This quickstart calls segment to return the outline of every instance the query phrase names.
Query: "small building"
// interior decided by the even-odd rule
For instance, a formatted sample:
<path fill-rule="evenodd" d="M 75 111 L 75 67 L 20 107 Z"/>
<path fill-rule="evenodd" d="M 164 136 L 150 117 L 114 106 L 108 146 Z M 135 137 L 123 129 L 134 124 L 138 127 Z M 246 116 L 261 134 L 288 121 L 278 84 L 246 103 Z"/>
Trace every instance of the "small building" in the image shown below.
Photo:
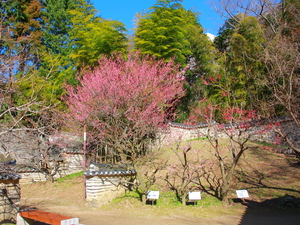
<path fill-rule="evenodd" d="M 131 165 L 119 164 L 103 164 L 92 162 L 90 164 L 89 171 L 85 171 L 86 183 L 86 200 L 89 206 L 96 207 L 107 204 L 117 197 L 123 196 L 128 189 L 128 185 L 135 179 L 136 172 Z"/>
<path fill-rule="evenodd" d="M 10 171 L 5 169 L 5 171 L 1 165 L 0 178 L 0 213 L 1 211 L 0 218 L 0 224 L 13 223 L 17 222 L 16 221 L 17 214 L 19 210 L 20 194 L 20 186 L 19 181 L 21 178 L 21 176 Z"/>

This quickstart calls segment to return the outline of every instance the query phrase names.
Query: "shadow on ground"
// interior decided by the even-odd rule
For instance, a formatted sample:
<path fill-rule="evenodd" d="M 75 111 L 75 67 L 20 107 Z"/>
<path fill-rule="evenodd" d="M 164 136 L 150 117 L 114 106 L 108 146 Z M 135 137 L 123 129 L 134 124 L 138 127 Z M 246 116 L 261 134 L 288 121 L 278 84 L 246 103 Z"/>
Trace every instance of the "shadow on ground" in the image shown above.
<path fill-rule="evenodd" d="M 238 204 L 242 204 L 247 206 L 246 210 L 240 220 L 239 225 L 287 225 L 291 224 L 292 225 L 300 224 L 300 199 L 293 196 L 288 195 L 283 197 L 266 200 L 262 202 L 258 202 L 250 200 L 240 201 L 242 200 L 233 200 Z"/>

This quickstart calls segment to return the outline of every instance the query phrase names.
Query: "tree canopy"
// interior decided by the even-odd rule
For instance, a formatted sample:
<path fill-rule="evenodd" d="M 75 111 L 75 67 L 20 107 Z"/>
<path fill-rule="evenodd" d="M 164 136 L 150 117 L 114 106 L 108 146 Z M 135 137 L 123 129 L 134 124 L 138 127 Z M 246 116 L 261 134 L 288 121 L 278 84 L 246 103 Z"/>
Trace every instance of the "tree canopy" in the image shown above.
<path fill-rule="evenodd" d="M 77 68 L 88 66 L 95 66 L 97 63 L 101 55 L 105 55 L 109 56 L 113 53 L 125 53 L 127 50 L 127 39 L 125 33 L 126 30 L 123 23 L 116 21 L 106 20 L 96 15 L 97 11 L 93 6 L 84 0 L 80 0 L 74 9 L 69 11 L 71 17 L 72 29 L 69 34 L 72 41 L 72 48 L 74 49 L 70 56 L 75 62 Z"/>
<path fill-rule="evenodd" d="M 190 10 L 186 10 L 180 3 L 183 1 L 176 1 L 171 0 L 167 1 L 159 1 L 145 13 L 138 15 L 134 36 L 134 48 L 142 54 L 154 56 L 158 59 L 163 59 L 166 61 L 173 59 L 175 62 L 180 64 L 182 69 L 185 68 L 186 72 L 185 74 L 187 82 L 185 87 L 188 91 L 188 93 L 180 105 L 178 112 L 181 115 L 179 120 L 183 120 L 189 112 L 188 106 L 194 104 L 194 102 L 202 98 L 204 94 L 200 83 L 201 77 L 210 75 L 214 70 L 214 58 L 213 56 L 214 48 L 207 35 L 203 33 L 203 28 L 198 21 L 199 19 L 199 13 L 193 12 Z"/>
<path fill-rule="evenodd" d="M 182 86 L 183 80 L 178 71 L 178 67 L 170 60 L 167 64 L 162 60 L 156 61 L 155 59 L 146 57 L 142 59 L 132 55 L 128 55 L 125 61 L 121 55 L 108 57 L 103 56 L 99 61 L 99 64 L 93 71 L 85 73 L 79 80 L 80 85 L 76 87 L 67 86 L 68 95 L 64 98 L 70 111 L 66 116 L 77 124 L 87 125 L 89 129 L 89 133 L 92 137 L 100 140 L 108 145 L 118 157 L 128 154 L 132 156 L 141 153 L 146 145 L 143 145 L 155 136 L 153 136 L 159 127 L 164 125 L 169 119 L 172 119 L 172 109 L 184 93 Z"/>

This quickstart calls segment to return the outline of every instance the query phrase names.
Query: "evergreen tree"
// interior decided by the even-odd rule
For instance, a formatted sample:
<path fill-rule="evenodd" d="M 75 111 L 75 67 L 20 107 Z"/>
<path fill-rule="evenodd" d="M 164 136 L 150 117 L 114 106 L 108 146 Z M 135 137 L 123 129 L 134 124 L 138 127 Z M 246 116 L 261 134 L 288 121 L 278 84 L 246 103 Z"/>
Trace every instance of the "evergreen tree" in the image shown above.
<path fill-rule="evenodd" d="M 63 87 L 64 83 L 76 83 L 75 73 L 76 74 L 74 61 L 70 60 L 70 55 L 73 51 L 71 43 L 70 32 L 72 29 L 71 14 L 68 12 L 76 7 L 76 0 L 43 0 L 45 21 L 44 21 L 42 29 L 43 33 L 42 38 L 42 47 L 44 50 L 41 54 L 41 65 L 36 73 L 32 74 L 29 78 L 25 79 L 22 85 L 23 90 L 29 97 L 34 92 L 38 92 L 41 99 L 45 101 L 50 102 L 59 106 L 61 102 L 60 98 L 63 93 Z M 35 83 L 34 87 L 31 83 Z"/>
<path fill-rule="evenodd" d="M 39 70 L 24 79 L 20 87 L 25 96 L 30 96 L 34 92 L 39 93 L 40 99 L 61 106 L 61 97 L 64 93 L 64 83 L 75 85 L 78 83 L 76 78 L 79 74 L 83 66 L 94 66 L 97 62 L 101 54 L 110 54 L 115 51 L 123 51 L 126 49 L 125 44 L 124 28 L 121 23 L 114 21 L 106 21 L 96 15 L 96 10 L 88 1 L 82 0 L 60 0 L 56 1 L 48 0 L 44 2 L 46 19 L 43 25 L 42 47 L 45 49 L 42 54 Z"/>
<path fill-rule="evenodd" d="M 221 52 L 228 52 L 229 50 L 229 46 L 230 40 L 233 34 L 239 23 L 237 22 L 239 21 L 246 16 L 243 14 L 239 14 L 233 18 L 229 18 L 229 19 L 225 21 L 224 25 L 219 29 L 218 35 L 214 40 L 214 44 L 217 49 Z"/>
<path fill-rule="evenodd" d="M 51 53 L 65 55 L 70 54 L 69 46 L 70 42 L 69 32 L 72 29 L 71 14 L 67 11 L 75 9 L 76 0 L 44 0 L 45 10 L 45 15 L 47 19 L 43 26 L 43 42 Z"/>
<path fill-rule="evenodd" d="M 151 8 L 149 12 L 143 15 L 140 15 L 140 18 L 137 23 L 137 27 L 135 31 L 134 44 L 136 49 L 142 52 L 142 54 L 154 56 L 159 59 L 170 60 L 171 58 L 175 58 L 175 62 L 179 63 L 184 66 L 187 62 L 186 57 L 192 54 L 191 50 L 188 47 L 190 43 L 186 39 L 187 34 L 184 28 L 185 23 L 184 18 L 184 13 L 186 12 L 181 4 L 177 3 L 181 1 L 162 0 L 158 0 L 156 4 Z"/>
<path fill-rule="evenodd" d="M 10 56 L 14 54 L 12 53 L 13 49 L 13 41 L 10 30 L 11 30 L 11 22 L 9 19 L 12 10 L 8 1 L 1 1 L 0 4 L 0 22 L 1 20 L 0 27 L 0 68 L 1 66 L 0 75 L 1 83 L 6 83 L 7 79 L 5 78 L 8 78 L 12 76 L 12 74 L 13 60 L 10 59 Z"/>
<path fill-rule="evenodd" d="M 1 1 L 1 14 L 2 24 L 4 29 L 5 35 L 1 37 L 2 46 L 1 49 L 9 58 L 15 58 L 13 68 L 9 72 L 11 77 L 16 75 L 23 76 L 33 67 L 38 66 L 39 60 L 39 56 L 38 49 L 40 45 L 41 41 L 41 28 L 43 19 L 42 12 L 42 7 L 41 3 L 37 0 L 21 0 L 19 1 Z"/>
<path fill-rule="evenodd" d="M 234 90 L 236 98 L 241 102 L 244 102 L 247 106 L 247 107 L 252 109 L 257 108 L 258 97 L 259 98 L 263 97 L 261 92 L 263 92 L 264 88 L 258 81 L 263 75 L 264 69 L 263 65 L 261 61 L 264 44 L 264 38 L 263 33 L 257 20 L 255 17 L 245 17 L 241 22 L 238 27 L 237 32 L 233 34 L 230 45 L 231 49 L 231 53 L 228 58 L 229 62 L 228 66 L 231 68 L 233 74 L 235 74 L 235 85 Z"/>
<path fill-rule="evenodd" d="M 125 35 L 126 30 L 123 23 L 116 21 L 105 20 L 100 17 L 96 15 L 97 12 L 93 6 L 88 2 L 90 1 L 79 0 L 77 5 L 75 9 L 70 11 L 70 13 L 72 16 L 72 30 L 70 33 L 72 40 L 72 45 L 73 51 L 70 57 L 75 61 L 77 68 L 81 68 L 83 66 L 96 66 L 101 55 L 106 55 L 108 56 L 116 52 L 122 53 L 126 52 L 127 48 L 127 39 Z"/>
<path fill-rule="evenodd" d="M 208 89 L 210 90 L 209 97 L 211 101 L 224 105 L 243 107 L 250 109 L 257 109 L 259 106 L 258 102 L 261 102 L 267 95 L 267 91 L 264 85 L 258 81 L 263 77 L 264 70 L 264 66 L 262 62 L 264 43 L 265 42 L 263 32 L 260 25 L 255 17 L 242 15 L 239 23 L 235 25 L 235 29 L 229 26 L 229 29 L 223 31 L 224 36 L 218 39 L 216 43 L 221 53 L 218 59 L 218 61 L 221 66 L 217 78 L 210 82 L 211 85 Z"/>
<path fill-rule="evenodd" d="M 32 95 L 37 95 L 39 100 L 43 101 L 46 104 L 54 104 L 58 106 L 61 102 L 60 97 L 63 92 L 63 86 L 64 82 L 70 82 L 76 78 L 74 76 L 75 72 L 74 67 L 69 59 L 71 52 L 70 38 L 68 33 L 71 28 L 71 23 L 70 19 L 71 17 L 68 12 L 68 9 L 74 7 L 75 1 L 61 0 L 54 1 L 52 0 L 42 0 L 43 9 L 42 11 L 43 19 L 41 22 L 41 30 L 40 42 L 38 46 L 39 56 L 39 66 L 29 74 L 19 79 L 18 84 L 18 94 L 19 92 L 18 100 L 19 104 L 26 102 Z"/>
<path fill-rule="evenodd" d="M 171 59 L 180 64 L 181 68 L 185 68 L 185 76 L 187 83 L 185 87 L 188 91 L 186 96 L 183 98 L 178 110 L 180 117 L 178 120 L 183 120 L 188 117 L 189 111 L 189 106 L 199 99 L 203 98 L 204 94 L 203 86 L 200 82 L 202 77 L 209 76 L 214 70 L 214 59 L 213 55 L 214 49 L 210 40 L 203 32 L 203 28 L 198 21 L 198 14 L 189 10 L 185 10 L 179 1 L 169 0 L 158 0 L 156 4 L 145 14 L 139 14 L 138 17 L 134 35 L 134 47 L 143 54 L 154 56 L 158 59 L 163 59 L 168 62 Z"/>

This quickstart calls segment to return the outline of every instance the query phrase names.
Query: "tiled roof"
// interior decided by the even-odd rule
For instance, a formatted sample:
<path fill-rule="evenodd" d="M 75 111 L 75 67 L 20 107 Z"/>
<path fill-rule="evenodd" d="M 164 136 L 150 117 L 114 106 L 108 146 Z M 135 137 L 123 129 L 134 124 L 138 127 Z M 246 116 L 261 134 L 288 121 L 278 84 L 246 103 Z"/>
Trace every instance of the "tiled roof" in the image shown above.
<path fill-rule="evenodd" d="M 21 176 L 17 174 L 22 173 L 26 173 L 39 172 L 39 170 L 38 169 L 31 166 L 25 165 L 16 164 L 16 160 L 12 160 L 14 161 L 9 161 L 0 163 L 0 180 L 14 179 L 12 180 L 20 179 L 21 177 Z"/>
<path fill-rule="evenodd" d="M 172 127 L 178 127 L 186 129 L 194 129 L 198 128 L 207 127 L 208 125 L 208 123 L 204 122 L 200 122 L 194 125 L 188 125 L 183 123 L 171 122 L 168 124 Z"/>
<path fill-rule="evenodd" d="M 136 171 L 134 170 L 124 171 L 120 170 L 118 171 L 86 171 L 85 174 L 87 176 L 109 176 L 114 175 L 112 176 L 125 175 L 135 175 L 136 173 Z"/>
<path fill-rule="evenodd" d="M 15 173 L 15 171 L 11 168 L 16 165 L 16 161 L 14 160 L 15 161 L 10 161 L 2 163 L 0 163 L 0 180 L 16 180 L 21 179 L 21 177 L 20 175 Z"/>
<path fill-rule="evenodd" d="M 267 124 L 277 122 L 287 122 L 292 121 L 292 119 L 288 117 L 282 116 L 281 117 L 277 117 L 261 119 L 254 120 L 250 121 L 246 121 L 246 123 L 252 126 Z M 212 122 L 213 123 L 209 124 L 205 122 L 199 122 L 196 124 L 192 125 L 184 124 L 185 123 L 170 122 L 169 125 L 171 127 L 175 127 L 185 129 L 194 129 L 206 127 L 209 125 L 215 125 L 218 124 L 216 121 L 212 121 Z M 238 122 L 240 123 L 224 124 L 223 128 L 228 129 L 233 127 L 238 128 L 239 128 L 239 126 L 244 124 L 245 122 Z"/>
<path fill-rule="evenodd" d="M 84 152 L 82 149 L 71 149 L 67 148 L 69 149 L 64 149 L 64 151 L 63 152 L 67 154 L 82 154 L 83 156 Z"/>
<path fill-rule="evenodd" d="M 18 173 L 25 173 L 40 172 L 37 168 L 25 165 L 21 165 L 17 164 L 16 165 L 12 167 L 13 171 L 17 172 Z"/>
<path fill-rule="evenodd" d="M 102 164 L 94 162 L 91 162 L 90 165 L 89 171 L 86 171 L 85 174 L 87 176 L 110 176 L 129 175 L 135 175 L 136 173 L 136 172 L 132 166 L 127 164 Z"/>
<path fill-rule="evenodd" d="M 16 180 L 21 179 L 21 175 L 16 174 L 12 173 L 4 172 L 0 172 L 0 180 Z"/>

